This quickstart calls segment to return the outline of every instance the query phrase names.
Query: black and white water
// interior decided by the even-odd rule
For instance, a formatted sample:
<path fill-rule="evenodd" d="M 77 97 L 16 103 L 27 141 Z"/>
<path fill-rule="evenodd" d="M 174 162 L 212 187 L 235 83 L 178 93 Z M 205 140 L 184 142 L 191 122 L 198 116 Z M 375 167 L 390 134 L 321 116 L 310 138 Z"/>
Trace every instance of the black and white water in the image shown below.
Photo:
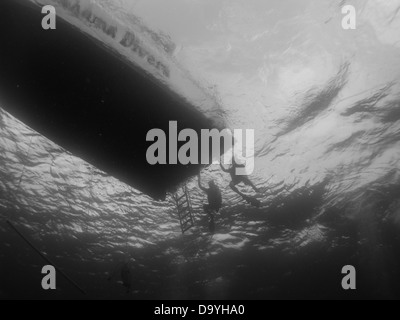
<path fill-rule="evenodd" d="M 214 179 L 223 191 L 224 207 L 216 220 L 216 233 L 211 237 L 202 209 L 205 199 L 193 178 L 188 184 L 196 215 L 196 227 L 188 234 L 182 237 L 172 200 L 156 201 L 97 169 L 36 133 L 0 108 L 0 298 L 65 298 L 178 299 L 357 298 L 400 298 L 400 0 L 334 1 L 289 0 L 285 1 L 194 1 L 169 0 L 168 5 L 162 0 L 95 1 L 117 15 L 138 15 L 155 30 L 163 30 L 177 45 L 173 58 L 217 100 L 227 126 L 233 128 L 251 128 L 256 130 L 256 171 L 251 178 L 264 193 L 258 196 L 263 205 L 258 209 L 250 207 L 229 189 L 229 178 L 215 165 L 203 171 L 203 180 Z M 60 277 L 57 292 L 47 293 L 40 289 L 42 260 L 4 222 L 9 219 L 43 252 L 88 292 L 84 297 Z M 358 271 L 358 291 L 344 292 L 341 286 L 341 268 L 346 265 L 354 265 Z M 131 269 L 133 289 L 128 295 L 117 278 L 108 281 L 108 276 L 127 260 Z M 357 30 L 342 30 L 341 6 L 349 3 L 357 7 Z M 203 115 L 209 118 L 205 105 Z"/>

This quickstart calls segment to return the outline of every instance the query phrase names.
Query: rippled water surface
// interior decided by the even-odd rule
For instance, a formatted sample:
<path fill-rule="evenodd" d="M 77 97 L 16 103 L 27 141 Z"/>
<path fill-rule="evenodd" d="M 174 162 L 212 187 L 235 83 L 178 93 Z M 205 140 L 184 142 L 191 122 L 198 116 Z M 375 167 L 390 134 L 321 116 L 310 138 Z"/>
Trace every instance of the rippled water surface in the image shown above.
<path fill-rule="evenodd" d="M 166 6 L 162 0 L 111 1 L 101 0 L 100 4 L 118 13 L 123 8 L 142 17 L 146 23 L 170 35 L 178 47 L 173 58 L 217 99 L 230 128 L 254 128 L 256 133 L 256 169 L 251 178 L 262 191 L 257 197 L 262 203 L 262 208 L 252 208 L 229 189 L 229 177 L 215 165 L 203 170 L 203 180 L 214 179 L 223 191 L 224 207 L 216 219 L 216 234 L 210 235 L 202 207 L 206 199 L 194 179 L 188 181 L 197 224 L 188 234 L 182 236 L 172 200 L 156 201 L 107 175 L 49 141 L 0 109 L 0 272 L 0 298 L 19 297 L 81 298 L 80 293 L 62 279 L 58 280 L 60 290 L 51 296 L 37 288 L 43 262 L 4 222 L 9 219 L 43 252 L 87 291 L 87 298 L 153 298 L 400 298 L 400 40 L 400 0 L 338 1 L 287 0 L 283 1 L 198 1 L 170 0 Z M 341 268 L 348 264 L 356 266 L 358 272 L 358 291 L 351 293 L 341 290 Z M 355 4 L 358 14 L 357 30 L 344 31 L 341 26 L 341 6 L 347 3 Z M 129 260 L 134 291 L 127 295 L 117 276 L 108 281 L 108 276 Z"/>

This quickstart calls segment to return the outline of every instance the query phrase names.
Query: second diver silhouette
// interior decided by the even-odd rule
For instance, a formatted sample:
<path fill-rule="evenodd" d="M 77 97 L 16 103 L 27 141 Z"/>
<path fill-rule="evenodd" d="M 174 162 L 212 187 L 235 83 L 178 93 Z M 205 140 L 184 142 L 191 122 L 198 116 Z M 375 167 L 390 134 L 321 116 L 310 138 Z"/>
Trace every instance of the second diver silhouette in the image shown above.
<path fill-rule="evenodd" d="M 221 169 L 225 172 L 230 174 L 232 181 L 230 182 L 230 186 L 233 191 L 238 194 L 246 201 L 253 206 L 258 208 L 261 207 L 261 202 L 254 197 L 251 197 L 246 195 L 240 191 L 239 190 L 236 186 L 242 183 L 246 185 L 251 187 L 256 193 L 260 193 L 258 189 L 250 179 L 246 175 L 240 176 L 242 175 L 237 175 L 236 170 L 238 168 L 245 168 L 245 164 L 239 164 L 235 161 L 235 157 L 233 156 L 232 160 L 232 164 L 230 168 L 226 169 L 223 165 L 221 161 L 220 163 Z"/>
<path fill-rule="evenodd" d="M 204 211 L 208 214 L 209 220 L 209 227 L 210 233 L 214 234 L 215 232 L 215 219 L 214 214 L 219 212 L 221 208 L 222 204 L 222 197 L 220 189 L 218 187 L 213 180 L 209 182 L 209 187 L 208 189 L 202 186 L 201 181 L 201 176 L 199 173 L 198 180 L 198 181 L 200 189 L 206 193 L 208 198 L 208 205 L 204 205 Z"/>
<path fill-rule="evenodd" d="M 133 286 L 133 277 L 131 263 L 130 261 L 125 261 L 125 262 L 118 264 L 113 273 L 109 276 L 108 281 L 110 281 L 118 274 L 119 274 L 122 284 L 126 289 L 126 293 L 128 294 L 132 292 Z"/>

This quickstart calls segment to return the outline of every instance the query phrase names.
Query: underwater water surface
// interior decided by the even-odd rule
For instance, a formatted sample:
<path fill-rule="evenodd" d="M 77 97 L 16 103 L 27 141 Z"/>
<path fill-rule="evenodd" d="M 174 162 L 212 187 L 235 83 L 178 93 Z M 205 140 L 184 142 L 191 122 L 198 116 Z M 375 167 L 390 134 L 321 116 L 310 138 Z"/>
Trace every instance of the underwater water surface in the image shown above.
<path fill-rule="evenodd" d="M 251 207 L 229 188 L 230 177 L 214 164 L 202 170 L 203 181 L 215 180 L 223 195 L 223 208 L 216 218 L 216 232 L 211 235 L 203 208 L 206 198 L 197 185 L 196 176 L 186 181 L 194 209 L 195 227 L 182 236 L 173 199 L 169 194 L 165 201 L 156 200 L 110 176 L 52 142 L 0 108 L 0 299 L 18 298 L 139 299 L 400 299 L 400 1 L 340 1 L 206 1 L 198 2 L 175 0 L 166 8 L 162 1 L 101 1 L 96 3 L 117 15 L 125 12 L 138 15 L 155 30 L 163 30 L 177 45 L 172 58 L 218 101 L 219 113 L 228 127 L 255 129 L 255 173 L 250 177 L 260 190 L 257 198 L 262 204 L 260 208 Z M 7 219 L 29 238 L 32 243 L 88 293 L 83 295 L 62 278 L 58 278 L 58 289 L 54 294 L 39 289 L 43 260 L 6 224 Z M 344 31 L 341 26 L 343 4 L 354 4 L 358 10 L 358 30 Z M 347 292 L 341 288 L 342 268 L 347 264 L 357 268 L 357 291 Z M 127 294 L 119 275 L 122 264 L 129 267 L 132 290 Z M 209 119 L 216 113 L 200 103 L 196 107 Z"/>

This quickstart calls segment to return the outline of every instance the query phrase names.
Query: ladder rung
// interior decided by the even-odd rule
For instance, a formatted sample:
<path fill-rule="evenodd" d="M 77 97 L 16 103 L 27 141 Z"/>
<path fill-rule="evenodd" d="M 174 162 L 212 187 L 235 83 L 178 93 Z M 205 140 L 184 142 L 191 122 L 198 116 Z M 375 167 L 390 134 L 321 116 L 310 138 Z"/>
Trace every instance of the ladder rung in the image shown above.
<path fill-rule="evenodd" d="M 193 221 L 190 219 L 186 221 L 183 223 L 182 222 L 182 227 L 185 228 L 190 225 L 191 226 L 193 226 Z"/>
<path fill-rule="evenodd" d="M 178 202 L 187 195 L 185 194 L 184 194 L 178 198 L 177 201 Z"/>
<path fill-rule="evenodd" d="M 179 204 L 188 202 L 186 198 L 182 198 L 178 200 L 177 199 L 176 203 Z"/>
<path fill-rule="evenodd" d="M 180 204 L 178 203 L 177 205 L 178 209 L 184 206 L 188 206 L 189 204 L 186 202 L 181 203 Z"/>
<path fill-rule="evenodd" d="M 181 224 L 181 228 L 185 228 L 190 225 L 191 226 L 193 226 L 193 222 L 192 224 L 191 220 L 189 220 Z"/>
<path fill-rule="evenodd" d="M 187 217 L 191 215 L 191 213 L 189 209 L 187 213 L 180 216 L 180 219 L 183 220 Z"/>
<path fill-rule="evenodd" d="M 186 228 L 182 229 L 183 234 L 184 233 L 193 227 L 193 225 L 190 226 Z"/>
<path fill-rule="evenodd" d="M 186 228 L 183 228 L 182 231 L 183 234 L 187 231 L 193 227 L 194 226 L 190 226 Z"/>

